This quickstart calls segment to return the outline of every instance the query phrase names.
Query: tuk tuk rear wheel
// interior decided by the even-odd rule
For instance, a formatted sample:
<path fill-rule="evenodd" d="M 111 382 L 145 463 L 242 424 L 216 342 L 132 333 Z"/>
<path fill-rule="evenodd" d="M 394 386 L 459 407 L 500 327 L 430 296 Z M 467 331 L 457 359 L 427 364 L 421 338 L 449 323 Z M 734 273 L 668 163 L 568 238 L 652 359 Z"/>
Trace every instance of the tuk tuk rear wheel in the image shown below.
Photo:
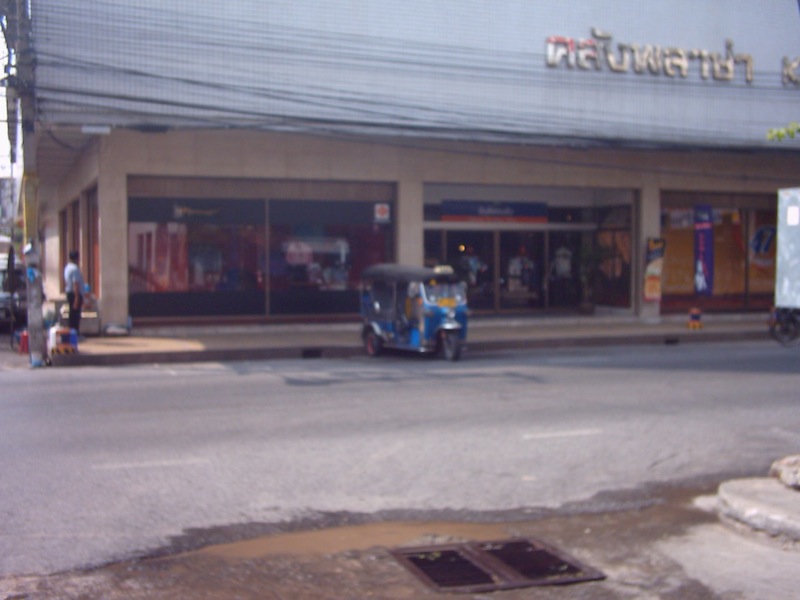
<path fill-rule="evenodd" d="M 455 361 L 459 360 L 461 352 L 461 342 L 458 331 L 444 331 L 442 334 L 441 347 L 442 345 L 442 352 L 445 358 L 450 361 Z"/>
<path fill-rule="evenodd" d="M 368 356 L 375 357 L 379 356 L 382 352 L 383 348 L 383 340 L 372 330 L 368 330 L 364 336 L 364 340 L 365 350 Z"/>

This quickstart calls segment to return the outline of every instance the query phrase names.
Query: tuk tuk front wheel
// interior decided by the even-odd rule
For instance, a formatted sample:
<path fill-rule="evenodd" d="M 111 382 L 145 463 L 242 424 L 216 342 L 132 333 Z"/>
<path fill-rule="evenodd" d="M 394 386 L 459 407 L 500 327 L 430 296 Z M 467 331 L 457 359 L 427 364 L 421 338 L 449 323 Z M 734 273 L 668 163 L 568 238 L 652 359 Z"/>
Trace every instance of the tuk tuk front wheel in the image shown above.
<path fill-rule="evenodd" d="M 442 345 L 442 352 L 445 358 L 450 361 L 455 361 L 459 360 L 461 352 L 461 341 L 458 331 L 444 331 L 442 334 L 441 347 Z"/>
<path fill-rule="evenodd" d="M 368 356 L 375 357 L 379 356 L 382 352 L 383 348 L 383 340 L 372 330 L 368 330 L 364 336 L 364 344 L 366 353 Z"/>

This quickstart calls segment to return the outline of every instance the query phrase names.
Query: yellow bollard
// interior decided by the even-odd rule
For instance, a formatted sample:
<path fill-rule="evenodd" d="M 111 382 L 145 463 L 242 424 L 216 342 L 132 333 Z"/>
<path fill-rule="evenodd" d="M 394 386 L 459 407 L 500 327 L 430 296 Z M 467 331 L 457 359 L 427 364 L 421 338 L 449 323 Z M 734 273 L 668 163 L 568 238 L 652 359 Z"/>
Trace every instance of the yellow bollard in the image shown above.
<path fill-rule="evenodd" d="M 689 315 L 688 328 L 694 330 L 698 330 L 703 328 L 702 317 L 702 312 L 700 308 L 693 307 L 689 311 Z"/>

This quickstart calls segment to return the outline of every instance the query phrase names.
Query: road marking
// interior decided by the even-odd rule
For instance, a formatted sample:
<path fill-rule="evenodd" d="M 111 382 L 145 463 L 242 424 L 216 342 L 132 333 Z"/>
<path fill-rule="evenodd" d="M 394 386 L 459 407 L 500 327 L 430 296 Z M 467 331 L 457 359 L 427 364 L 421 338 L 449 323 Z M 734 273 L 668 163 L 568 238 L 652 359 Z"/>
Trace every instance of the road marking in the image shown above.
<path fill-rule="evenodd" d="M 535 440 L 578 437 L 594 436 L 602 434 L 602 429 L 591 428 L 589 429 L 585 429 L 565 430 L 523 434 L 522 439 L 525 440 Z"/>
<path fill-rule="evenodd" d="M 518 366 L 510 367 L 506 365 L 501 365 L 494 367 L 463 367 L 441 368 L 431 368 L 426 371 L 427 375 L 435 377 L 459 375 L 462 376 L 497 376 L 504 377 L 510 375 L 517 375 L 535 372 L 534 368 L 523 366 Z"/>
<path fill-rule="evenodd" d="M 797 439 L 800 435 L 798 432 L 789 430 L 783 428 L 777 427 L 773 427 L 772 432 L 777 435 L 786 438 L 793 439 Z"/>
<path fill-rule="evenodd" d="M 92 465 L 92 470 L 113 470 L 136 469 L 169 468 L 202 465 L 207 465 L 212 462 L 207 459 L 182 459 L 180 460 L 162 460 L 122 463 L 111 463 Z"/>

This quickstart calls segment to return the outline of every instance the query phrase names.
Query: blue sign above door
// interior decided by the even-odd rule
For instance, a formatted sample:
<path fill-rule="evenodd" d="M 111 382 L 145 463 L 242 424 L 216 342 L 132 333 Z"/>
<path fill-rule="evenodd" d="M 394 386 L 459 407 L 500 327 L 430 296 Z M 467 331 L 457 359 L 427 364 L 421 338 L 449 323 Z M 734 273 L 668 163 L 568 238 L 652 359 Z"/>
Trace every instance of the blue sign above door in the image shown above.
<path fill-rule="evenodd" d="M 443 200 L 441 206 L 441 220 L 453 222 L 505 222 L 528 223 L 548 223 L 548 207 L 546 203 L 493 202 L 451 200 Z"/>

